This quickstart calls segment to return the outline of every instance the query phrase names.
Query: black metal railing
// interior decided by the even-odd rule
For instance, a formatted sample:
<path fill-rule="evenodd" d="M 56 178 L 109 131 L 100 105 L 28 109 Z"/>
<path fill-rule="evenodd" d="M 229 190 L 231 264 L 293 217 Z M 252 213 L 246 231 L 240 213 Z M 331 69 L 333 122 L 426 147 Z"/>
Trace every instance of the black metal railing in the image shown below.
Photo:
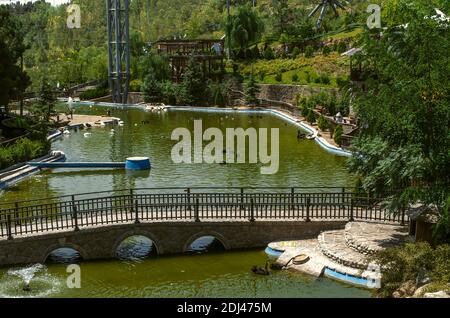
<path fill-rule="evenodd" d="M 105 192 L 90 193 L 10 203 L 0 204 L 0 238 L 11 239 L 16 236 L 30 235 L 54 231 L 71 230 L 77 231 L 83 228 L 113 224 L 149 222 L 168 222 L 172 221 L 187 222 L 213 221 L 217 222 L 256 221 L 290 221 L 295 220 L 308 222 L 316 220 L 364 220 L 390 222 L 405 224 L 404 214 L 390 214 L 383 208 L 383 199 L 354 194 L 346 188 L 313 188 L 292 188 L 181 188 L 121 190 L 113 193 Z"/>

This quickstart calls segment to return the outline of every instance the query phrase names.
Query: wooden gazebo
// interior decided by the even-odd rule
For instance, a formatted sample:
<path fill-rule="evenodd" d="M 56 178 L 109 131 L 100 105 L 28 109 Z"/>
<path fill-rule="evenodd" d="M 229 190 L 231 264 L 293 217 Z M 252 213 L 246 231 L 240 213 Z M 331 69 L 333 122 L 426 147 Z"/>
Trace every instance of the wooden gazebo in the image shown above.
<path fill-rule="evenodd" d="M 207 76 L 211 76 L 213 70 L 224 69 L 224 40 L 218 39 L 200 39 L 196 40 L 190 39 L 178 39 L 176 40 L 161 40 L 154 43 L 156 47 L 158 54 L 162 55 L 166 55 L 169 59 L 172 71 L 172 77 L 175 82 L 179 82 L 186 68 L 189 58 L 193 57 L 197 61 L 202 64 L 203 70 Z"/>

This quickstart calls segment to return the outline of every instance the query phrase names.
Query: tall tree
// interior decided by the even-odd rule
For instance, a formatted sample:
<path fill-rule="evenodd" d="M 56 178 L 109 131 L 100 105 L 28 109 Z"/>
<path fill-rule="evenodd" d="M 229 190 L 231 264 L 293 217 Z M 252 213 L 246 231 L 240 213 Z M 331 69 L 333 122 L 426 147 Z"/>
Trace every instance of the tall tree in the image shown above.
<path fill-rule="evenodd" d="M 203 103 L 207 97 L 207 83 L 201 62 L 190 56 L 187 67 L 183 75 L 182 85 L 182 91 L 184 95 L 184 99 L 187 104 L 196 104 Z"/>
<path fill-rule="evenodd" d="M 7 107 L 12 98 L 19 98 L 30 84 L 29 78 L 18 63 L 21 60 L 26 49 L 23 39 L 23 34 L 21 31 L 21 25 L 19 20 L 13 16 L 11 14 L 6 6 L 0 5 L 0 82 L 0 105 Z"/>
<path fill-rule="evenodd" d="M 245 54 L 245 49 L 254 42 L 255 42 L 261 37 L 263 29 L 263 25 L 256 11 L 247 5 L 243 5 L 238 8 L 237 13 L 231 17 L 230 24 L 226 27 L 230 28 L 231 43 L 233 48 L 239 50 Z"/>
<path fill-rule="evenodd" d="M 431 17 L 435 15 L 433 5 L 421 0 L 416 1 L 414 7 L 406 0 L 394 1 L 400 8 L 396 23 L 387 27 L 382 36 L 366 30 L 363 42 L 364 50 L 361 61 L 369 75 L 367 82 L 368 91 L 357 98 L 355 105 L 361 126 L 361 134 L 354 144 L 357 155 L 351 158 L 349 162 L 350 168 L 364 178 L 364 187 L 372 193 L 380 195 L 391 194 L 390 207 L 397 212 L 406 208 L 412 203 L 430 204 L 438 209 L 443 216 L 449 210 L 444 208 L 450 194 L 450 89 L 448 85 L 450 78 L 450 61 L 449 57 L 450 39 L 448 35 L 450 25 L 448 21 L 440 21 Z"/>

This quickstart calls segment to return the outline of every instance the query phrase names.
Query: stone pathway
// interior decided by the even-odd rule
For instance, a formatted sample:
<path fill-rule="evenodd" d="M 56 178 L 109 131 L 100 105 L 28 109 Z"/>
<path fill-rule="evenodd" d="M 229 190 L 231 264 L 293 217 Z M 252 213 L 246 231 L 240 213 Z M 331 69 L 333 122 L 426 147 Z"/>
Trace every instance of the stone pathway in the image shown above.
<path fill-rule="evenodd" d="M 305 254 L 310 257 L 310 261 L 302 265 L 297 265 L 291 264 L 287 267 L 318 277 L 322 275 L 326 268 L 333 270 L 341 274 L 364 278 L 368 277 L 371 273 L 368 268 L 367 256 L 378 250 L 388 247 L 399 245 L 408 239 L 408 227 L 383 223 L 367 222 L 349 222 L 343 230 L 329 231 L 322 232 L 317 239 L 282 242 L 274 242 L 268 245 L 273 249 L 285 252 L 277 259 L 277 263 L 283 265 L 287 264 L 290 259 L 300 254 Z"/>

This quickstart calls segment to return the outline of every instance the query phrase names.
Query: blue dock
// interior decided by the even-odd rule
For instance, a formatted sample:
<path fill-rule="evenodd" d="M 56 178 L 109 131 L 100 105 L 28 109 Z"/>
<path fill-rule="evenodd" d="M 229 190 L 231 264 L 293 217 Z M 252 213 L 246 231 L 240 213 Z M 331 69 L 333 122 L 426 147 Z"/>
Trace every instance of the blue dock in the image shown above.
<path fill-rule="evenodd" d="M 28 165 L 33 167 L 53 169 L 58 168 L 89 168 L 93 169 L 110 168 L 115 168 L 131 170 L 147 170 L 151 169 L 150 161 L 148 157 L 131 157 L 127 158 L 126 162 L 33 162 L 28 162 Z"/>
<path fill-rule="evenodd" d="M 29 165 L 40 168 L 120 168 L 124 169 L 126 164 L 125 162 L 28 162 Z"/>

